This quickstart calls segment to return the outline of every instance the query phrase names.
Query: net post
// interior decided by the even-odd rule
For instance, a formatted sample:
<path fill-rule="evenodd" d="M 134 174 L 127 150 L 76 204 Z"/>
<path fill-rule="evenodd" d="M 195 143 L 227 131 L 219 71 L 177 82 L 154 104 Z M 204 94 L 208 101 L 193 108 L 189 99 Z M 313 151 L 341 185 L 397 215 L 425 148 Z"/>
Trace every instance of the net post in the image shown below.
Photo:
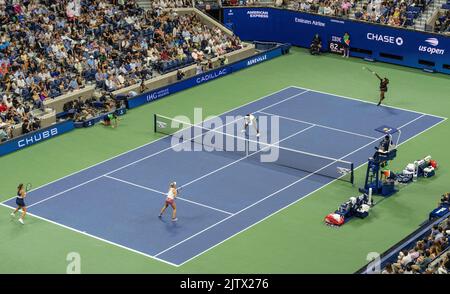
<path fill-rule="evenodd" d="M 250 128 L 247 128 L 244 134 L 244 140 L 246 152 L 245 151 L 245 156 L 248 157 L 249 155 L 249 143 L 250 145 L 249 138 L 250 138 L 249 131 Z"/>
<path fill-rule="evenodd" d="M 245 147 L 246 151 L 245 154 L 247 158 L 249 155 L 249 141 L 246 137 L 245 140 Z"/>
<path fill-rule="evenodd" d="M 157 125 L 156 127 L 157 119 L 157 115 L 156 114 L 157 113 L 153 114 L 154 126 L 154 133 L 158 132 L 157 131 Z"/>
<path fill-rule="evenodd" d="M 354 185 L 354 165 L 355 164 L 351 163 L 351 178 L 350 180 L 353 187 Z"/>

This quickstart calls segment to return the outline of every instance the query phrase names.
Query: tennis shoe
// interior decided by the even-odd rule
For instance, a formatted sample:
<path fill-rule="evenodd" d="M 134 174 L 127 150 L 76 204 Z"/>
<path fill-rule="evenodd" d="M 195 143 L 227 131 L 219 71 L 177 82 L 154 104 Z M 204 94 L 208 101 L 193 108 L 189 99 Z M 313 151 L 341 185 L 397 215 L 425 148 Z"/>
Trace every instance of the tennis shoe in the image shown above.
<path fill-rule="evenodd" d="M 174 222 L 178 221 L 178 218 L 173 218 L 172 221 Z"/>
<path fill-rule="evenodd" d="M 13 211 L 10 215 L 10 216 L 15 217 L 15 213 Z"/>
<path fill-rule="evenodd" d="M 23 225 L 24 225 L 24 222 L 22 218 L 19 218 L 19 222 Z"/>

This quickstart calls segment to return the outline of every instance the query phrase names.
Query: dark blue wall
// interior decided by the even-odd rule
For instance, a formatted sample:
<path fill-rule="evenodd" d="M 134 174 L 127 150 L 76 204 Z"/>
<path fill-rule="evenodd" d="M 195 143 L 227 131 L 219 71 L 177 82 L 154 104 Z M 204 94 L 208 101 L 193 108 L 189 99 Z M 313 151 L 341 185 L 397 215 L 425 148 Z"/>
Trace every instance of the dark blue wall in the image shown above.
<path fill-rule="evenodd" d="M 386 26 L 354 21 L 274 8 L 251 8 L 224 8 L 224 24 L 231 29 L 243 40 L 273 41 L 291 44 L 308 48 L 315 33 L 319 33 L 324 43 L 324 48 L 328 48 L 328 42 L 333 39 L 340 41 L 345 32 L 349 32 L 351 39 L 351 47 L 371 51 L 366 53 L 352 50 L 351 55 L 358 57 L 366 57 L 381 61 L 419 68 L 424 68 L 450 74 L 450 38 L 440 35 L 395 28 Z M 434 65 L 421 64 L 420 60 L 434 63 Z M 391 55 L 396 55 L 398 59 Z"/>
<path fill-rule="evenodd" d="M 0 144 L 0 156 L 6 155 L 6 154 L 14 152 L 46 140 L 50 139 L 54 137 L 70 131 L 74 129 L 74 125 L 72 121 L 65 121 L 46 128 L 40 129 L 31 133 L 23 135 L 19 137 L 12 139 Z"/>

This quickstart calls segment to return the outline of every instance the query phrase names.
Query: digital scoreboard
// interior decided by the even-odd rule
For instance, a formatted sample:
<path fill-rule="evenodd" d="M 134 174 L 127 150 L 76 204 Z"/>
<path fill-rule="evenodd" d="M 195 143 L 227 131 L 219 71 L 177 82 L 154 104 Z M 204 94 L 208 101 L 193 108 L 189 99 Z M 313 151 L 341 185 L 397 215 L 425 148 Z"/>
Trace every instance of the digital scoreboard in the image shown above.
<path fill-rule="evenodd" d="M 331 53 L 342 54 L 344 49 L 342 41 L 342 37 L 332 36 L 328 43 L 328 48 Z"/>

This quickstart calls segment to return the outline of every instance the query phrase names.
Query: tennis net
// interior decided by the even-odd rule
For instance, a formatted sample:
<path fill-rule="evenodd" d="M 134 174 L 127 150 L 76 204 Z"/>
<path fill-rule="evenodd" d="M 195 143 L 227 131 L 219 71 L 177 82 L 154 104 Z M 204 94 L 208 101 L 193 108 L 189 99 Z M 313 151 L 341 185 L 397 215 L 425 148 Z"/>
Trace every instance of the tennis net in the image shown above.
<path fill-rule="evenodd" d="M 208 128 L 161 115 L 155 113 L 154 118 L 154 132 L 171 136 L 174 140 L 173 143 L 184 150 L 199 150 L 215 152 L 222 151 L 232 154 L 239 158 L 245 157 L 245 160 L 256 161 L 261 164 L 272 164 L 305 172 L 354 183 L 354 164 L 351 162 L 320 155 L 279 146 L 276 142 L 272 144 L 249 139 L 245 132 L 241 132 L 244 123 L 236 123 L 225 125 L 218 125 L 214 128 Z"/>

